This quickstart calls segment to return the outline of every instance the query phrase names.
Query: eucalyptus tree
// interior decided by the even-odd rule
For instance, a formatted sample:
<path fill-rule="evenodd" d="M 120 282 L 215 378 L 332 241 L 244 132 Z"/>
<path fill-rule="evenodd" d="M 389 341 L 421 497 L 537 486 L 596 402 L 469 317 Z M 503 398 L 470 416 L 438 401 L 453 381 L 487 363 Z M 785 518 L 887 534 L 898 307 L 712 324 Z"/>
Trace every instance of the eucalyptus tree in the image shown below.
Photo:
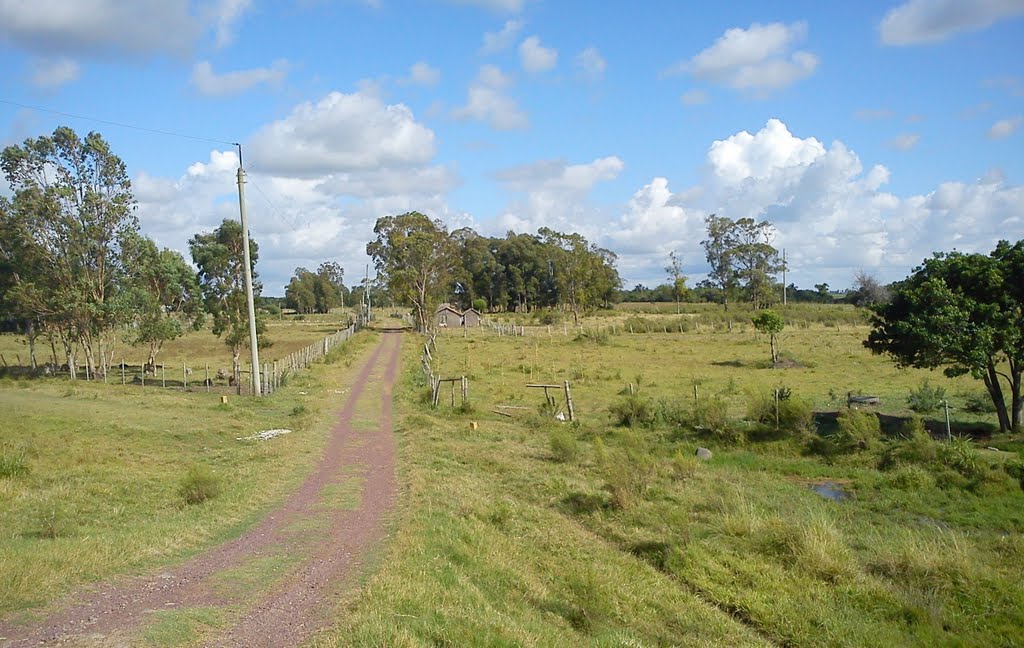
<path fill-rule="evenodd" d="M 83 139 L 68 127 L 58 127 L 52 135 L 28 139 L 21 145 L 7 146 L 0 157 L 0 166 L 14 194 L 8 210 L 13 233 L 20 241 L 21 254 L 40 262 L 20 264 L 14 293 L 21 313 L 31 321 L 43 322 L 48 332 L 61 340 L 73 377 L 76 365 L 76 349 L 82 348 L 89 372 L 107 372 L 118 327 L 131 319 L 133 305 L 124 292 L 126 272 L 122 247 L 127 239 L 139 232 L 135 212 L 136 204 L 123 160 L 116 156 L 99 133 L 91 132 Z"/>

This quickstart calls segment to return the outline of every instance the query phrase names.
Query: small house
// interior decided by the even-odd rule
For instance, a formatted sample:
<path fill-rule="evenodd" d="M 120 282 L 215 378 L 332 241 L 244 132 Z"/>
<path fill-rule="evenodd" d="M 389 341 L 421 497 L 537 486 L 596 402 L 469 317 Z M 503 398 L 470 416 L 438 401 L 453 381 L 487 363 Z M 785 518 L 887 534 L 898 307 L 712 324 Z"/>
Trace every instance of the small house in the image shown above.
<path fill-rule="evenodd" d="M 482 314 L 474 308 L 470 308 L 464 312 L 462 316 L 462 325 L 468 327 L 479 327 L 481 324 Z"/>
<path fill-rule="evenodd" d="M 462 313 L 450 304 L 444 303 L 439 306 L 435 312 L 434 323 L 436 328 L 462 326 Z"/>

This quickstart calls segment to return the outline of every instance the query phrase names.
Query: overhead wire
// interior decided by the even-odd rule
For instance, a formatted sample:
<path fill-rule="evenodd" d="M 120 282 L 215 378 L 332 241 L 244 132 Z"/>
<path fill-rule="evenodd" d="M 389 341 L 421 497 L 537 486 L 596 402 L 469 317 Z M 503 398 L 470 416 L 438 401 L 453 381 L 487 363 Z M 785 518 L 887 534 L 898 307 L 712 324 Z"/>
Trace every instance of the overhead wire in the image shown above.
<path fill-rule="evenodd" d="M 167 130 L 145 127 L 112 120 L 103 119 L 27 104 L 21 102 L 0 98 L 0 103 L 30 110 L 34 110 L 70 118 L 160 135 L 204 142 L 227 145 L 239 148 L 239 162 L 241 166 L 241 158 L 240 143 L 231 141 L 189 134 Z M 249 182 L 255 187 L 274 214 L 294 231 L 299 231 L 295 221 L 285 216 L 276 206 L 258 184 L 246 173 Z"/>
<path fill-rule="evenodd" d="M 140 131 L 198 141 L 236 146 L 238 142 L 232 142 L 224 140 L 158 129 L 144 127 L 115 121 L 102 119 L 70 113 L 0 98 L 0 103 L 14 106 L 26 109 L 49 113 L 66 117 Z"/>

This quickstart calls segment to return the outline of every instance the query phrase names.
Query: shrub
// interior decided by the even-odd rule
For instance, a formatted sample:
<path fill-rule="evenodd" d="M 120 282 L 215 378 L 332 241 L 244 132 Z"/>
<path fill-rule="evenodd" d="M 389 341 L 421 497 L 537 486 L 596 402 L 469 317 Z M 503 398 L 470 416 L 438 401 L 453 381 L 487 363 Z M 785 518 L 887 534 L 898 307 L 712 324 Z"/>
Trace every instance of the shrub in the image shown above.
<path fill-rule="evenodd" d="M 612 506 L 621 509 L 628 508 L 646 495 L 657 472 L 657 465 L 641 437 L 633 432 L 628 432 L 622 438 L 622 447 L 610 451 L 599 441 L 594 450 L 607 488 L 610 493 Z"/>
<path fill-rule="evenodd" d="M 879 469 L 886 470 L 897 468 L 904 465 L 933 466 L 938 462 L 938 452 L 939 444 L 932 439 L 925 429 L 922 420 L 915 416 L 907 420 L 903 425 L 896 440 L 889 443 L 880 460 Z"/>
<path fill-rule="evenodd" d="M 839 452 L 847 452 L 866 449 L 875 444 L 880 437 L 881 431 L 878 417 L 873 413 L 851 408 L 840 412 L 837 418 L 837 430 L 828 438 Z"/>
<path fill-rule="evenodd" d="M 690 454 L 685 454 L 681 451 L 677 451 L 672 459 L 672 474 L 675 479 L 680 480 L 684 480 L 692 477 L 701 469 L 701 464 L 699 460 Z"/>
<path fill-rule="evenodd" d="M 813 412 L 809 403 L 801 399 L 791 397 L 791 390 L 783 387 L 779 389 L 778 416 L 778 423 L 780 428 L 794 431 L 802 431 L 810 429 L 813 422 Z M 773 390 L 768 392 L 753 392 L 748 396 L 747 416 L 748 420 L 774 426 L 776 421 L 775 400 L 775 394 Z"/>
<path fill-rule="evenodd" d="M 946 398 L 945 389 L 941 387 L 932 387 L 928 380 L 924 379 L 917 390 L 910 389 L 907 399 L 907 406 L 912 410 L 919 413 L 925 413 L 934 411 L 941 408 Z"/>
<path fill-rule="evenodd" d="M 574 461 L 577 457 L 579 453 L 579 448 L 575 437 L 570 431 L 563 428 L 559 428 L 552 431 L 550 438 L 550 447 L 553 459 L 558 462 L 563 463 L 568 463 Z"/>
<path fill-rule="evenodd" d="M 996 409 L 995 405 L 990 395 L 987 392 L 981 391 L 968 394 L 965 397 L 964 410 L 971 413 L 986 414 L 995 413 Z"/>
<path fill-rule="evenodd" d="M 734 421 L 729 417 L 727 401 L 719 397 L 713 397 L 698 401 L 695 405 L 693 410 L 692 421 L 695 428 L 706 432 L 723 443 L 732 444 L 741 442 L 744 438 L 743 432 L 736 426 Z"/>
<path fill-rule="evenodd" d="M 919 465 L 909 464 L 900 464 L 889 474 L 888 481 L 893 487 L 905 490 L 915 490 L 933 487 L 936 483 L 935 477 L 929 470 Z"/>
<path fill-rule="evenodd" d="M 984 466 L 981 462 L 977 452 L 968 437 L 957 436 L 940 445 L 938 455 L 943 464 L 969 479 L 982 478 Z"/>
<path fill-rule="evenodd" d="M 681 427 L 687 425 L 690 421 L 690 413 L 688 407 L 680 403 L 663 399 L 659 399 L 655 405 L 655 416 L 656 420 L 665 425 L 671 427 Z"/>
<path fill-rule="evenodd" d="M 7 448 L 3 448 L 0 452 L 0 478 L 15 478 L 25 476 L 31 472 L 31 468 L 28 462 L 27 455 L 24 450 L 16 450 Z"/>
<path fill-rule="evenodd" d="M 608 407 L 610 412 L 617 424 L 626 427 L 632 427 L 642 425 L 649 425 L 655 421 L 655 408 L 650 400 L 636 395 L 631 395 Z"/>
<path fill-rule="evenodd" d="M 220 478 L 206 465 L 195 465 L 189 469 L 178 488 L 178 495 L 189 505 L 202 503 L 219 495 L 222 489 Z"/>
<path fill-rule="evenodd" d="M 1008 475 L 1018 481 L 1022 489 L 1024 489 L 1024 459 L 1019 459 L 1010 461 L 1004 464 L 1004 469 Z"/>

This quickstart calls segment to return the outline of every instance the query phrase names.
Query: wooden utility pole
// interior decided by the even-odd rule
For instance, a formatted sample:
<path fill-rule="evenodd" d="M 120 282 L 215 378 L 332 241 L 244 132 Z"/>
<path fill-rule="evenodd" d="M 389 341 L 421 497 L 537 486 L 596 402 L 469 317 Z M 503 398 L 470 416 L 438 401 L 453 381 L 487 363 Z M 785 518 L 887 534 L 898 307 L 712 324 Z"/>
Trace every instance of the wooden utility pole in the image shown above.
<path fill-rule="evenodd" d="M 257 396 L 261 396 L 261 385 L 259 377 L 259 360 L 251 264 L 248 229 L 244 193 L 244 173 L 242 162 L 241 144 L 237 144 L 239 157 L 239 166 L 237 172 L 237 178 L 242 235 L 244 280 L 245 286 L 250 342 L 252 374 L 251 373 L 253 394 Z"/>
<path fill-rule="evenodd" d="M 782 266 L 783 274 L 783 305 L 785 306 L 787 303 L 787 278 L 786 251 L 787 250 L 783 249 L 783 262 Z"/>

